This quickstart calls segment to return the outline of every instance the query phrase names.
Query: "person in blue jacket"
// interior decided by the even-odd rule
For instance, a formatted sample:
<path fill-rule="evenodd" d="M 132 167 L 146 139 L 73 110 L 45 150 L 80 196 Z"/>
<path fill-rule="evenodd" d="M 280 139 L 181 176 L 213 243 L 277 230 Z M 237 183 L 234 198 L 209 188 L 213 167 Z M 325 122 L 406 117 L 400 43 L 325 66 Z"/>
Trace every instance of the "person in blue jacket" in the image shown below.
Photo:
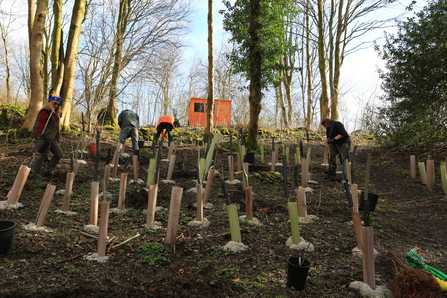
<path fill-rule="evenodd" d="M 335 180 L 336 178 L 336 170 L 337 166 L 336 161 L 336 157 L 339 156 L 340 162 L 342 167 L 346 160 L 350 161 L 349 160 L 349 152 L 351 144 L 349 135 L 346 131 L 344 126 L 341 122 L 334 120 L 326 118 L 321 123 L 322 126 L 326 128 L 326 141 L 329 145 L 329 169 L 324 171 L 327 175 L 328 174 L 330 179 Z"/>

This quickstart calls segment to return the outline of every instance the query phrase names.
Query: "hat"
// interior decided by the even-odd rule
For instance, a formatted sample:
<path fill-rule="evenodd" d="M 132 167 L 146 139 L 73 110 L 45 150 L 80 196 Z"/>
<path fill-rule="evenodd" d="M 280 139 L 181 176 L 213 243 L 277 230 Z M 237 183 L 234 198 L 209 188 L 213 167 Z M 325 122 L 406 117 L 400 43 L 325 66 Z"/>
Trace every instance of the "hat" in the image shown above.
<path fill-rule="evenodd" d="M 62 103 L 62 98 L 57 96 L 50 96 L 48 100 L 48 102 L 54 101 L 58 101 L 61 105 Z"/>

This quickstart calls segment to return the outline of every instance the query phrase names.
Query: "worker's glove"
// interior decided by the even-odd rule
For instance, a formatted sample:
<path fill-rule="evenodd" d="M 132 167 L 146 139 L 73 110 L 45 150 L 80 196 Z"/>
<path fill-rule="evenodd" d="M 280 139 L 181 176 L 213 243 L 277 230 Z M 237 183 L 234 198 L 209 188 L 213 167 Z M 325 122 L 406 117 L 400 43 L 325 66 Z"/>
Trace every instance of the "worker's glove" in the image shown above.
<path fill-rule="evenodd" d="M 327 140 L 328 143 L 332 143 L 335 142 L 335 138 L 332 138 Z"/>

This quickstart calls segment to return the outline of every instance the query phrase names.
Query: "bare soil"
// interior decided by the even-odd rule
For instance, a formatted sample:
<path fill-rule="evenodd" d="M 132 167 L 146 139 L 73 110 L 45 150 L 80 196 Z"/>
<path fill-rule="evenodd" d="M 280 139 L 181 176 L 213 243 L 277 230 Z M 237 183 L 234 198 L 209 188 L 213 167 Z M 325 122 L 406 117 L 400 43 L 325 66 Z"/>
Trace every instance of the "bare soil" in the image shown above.
<path fill-rule="evenodd" d="M 282 175 L 271 175 L 271 140 L 266 140 L 265 161 L 261 162 L 260 154 L 256 153 L 254 163 L 249 166 L 249 184 L 253 189 L 253 216 L 262 223 L 258 225 L 240 222 L 242 243 L 248 246 L 247 250 L 236 253 L 222 249 L 231 239 L 226 203 L 221 186 L 221 178 L 228 180 L 227 151 L 221 150 L 228 144 L 223 140 L 215 157 L 215 168 L 219 174 L 214 177 L 209 200 L 213 208 L 204 210 L 204 217 L 211 223 L 207 228 L 187 225 L 196 218 L 196 193 L 190 190 L 196 188 L 198 148 L 190 144 L 176 145 L 176 162 L 184 162 L 184 170 L 176 166 L 173 174 L 174 185 L 183 188 L 180 218 L 175 246 L 165 244 L 168 211 L 156 212 L 156 221 L 162 222 L 162 229 L 155 230 L 145 227 L 148 195 L 144 184 L 128 184 L 126 193 L 125 206 L 127 212 L 122 214 L 110 213 L 108 226 L 107 261 L 103 263 L 84 259 L 86 255 L 97 251 L 97 239 L 86 234 L 83 229 L 90 221 L 90 191 L 95 169 L 95 155 L 84 153 L 82 157 L 88 164 L 81 164 L 74 183 L 69 211 L 77 213 L 71 216 L 55 212 L 62 207 L 63 195 L 55 195 L 45 221 L 45 231 L 26 230 L 23 226 L 35 221 L 47 184 L 56 185 L 56 190 L 65 190 L 66 176 L 70 166 L 69 152 L 75 152 L 79 136 L 75 134 L 65 134 L 61 143 L 66 154 L 55 174 L 42 181 L 28 178 L 19 201 L 23 208 L 0 210 L 0 219 L 16 221 L 16 225 L 12 252 L 0 258 L 0 297 L 277 297 L 360 297 L 359 293 L 348 288 L 352 281 L 363 281 L 362 260 L 351 253 L 356 244 L 351 212 L 342 182 L 328 180 L 323 172 L 323 143 L 319 137 L 304 142 L 304 149 L 311 148 L 311 179 L 318 183 L 308 185 L 314 190 L 306 193 L 308 214 L 319 217 L 315 222 L 300 225 L 301 237 L 315 246 L 314 252 L 292 250 L 285 245 L 291 234 L 287 204 L 288 200 L 296 200 L 296 187 L 301 184 L 301 176 L 296 182 L 293 165 L 287 166 L 287 199 L 282 176 L 284 167 L 279 165 L 274 169 Z M 428 264 L 446 273 L 447 238 L 445 231 L 447 220 L 447 203 L 439 178 L 439 163 L 447 158 L 445 152 L 406 152 L 384 151 L 365 138 L 353 136 L 353 146 L 357 146 L 354 163 L 354 180 L 364 190 L 368 153 L 371 159 L 369 192 L 380 195 L 376 210 L 370 214 L 370 223 L 373 227 L 375 250 L 391 252 L 403 261 L 408 250 L 416 247 L 421 249 Z M 13 145 L 1 137 L 1 152 L 0 183 L 1 195 L 5 198 L 14 181 L 20 165 L 27 163 L 34 146 L 33 140 L 19 140 Z M 312 262 L 305 290 L 299 291 L 286 287 L 287 273 L 287 259 L 291 256 L 300 256 Z M 409 157 L 413 153 L 419 161 L 426 161 L 429 155 L 435 160 L 437 178 L 433 190 L 429 190 L 419 180 L 410 178 Z M 161 161 L 157 205 L 169 209 L 173 184 L 165 183 L 168 166 L 167 161 Z M 386 260 L 380 256 L 375 259 L 376 285 L 387 285 L 395 277 Z M 246 214 L 245 193 L 240 184 L 226 184 L 232 204 L 238 205 L 239 216 Z M 104 131 L 101 136 L 99 168 L 101 177 L 110 152 L 114 151 L 115 143 Z M 110 202 L 112 209 L 117 207 L 120 182 L 110 181 L 108 191 L 113 194 Z M 149 155 L 140 154 L 139 178 L 146 181 Z M 297 147 L 297 143 L 285 142 L 291 157 Z M 152 244 L 159 243 L 162 250 L 150 256 Z M 134 177 L 131 164 L 127 169 L 130 179 Z M 138 234 L 139 236 L 122 245 L 117 245 Z M 120 159 L 120 174 L 125 161 Z M 131 153 L 128 145 L 125 152 Z"/>

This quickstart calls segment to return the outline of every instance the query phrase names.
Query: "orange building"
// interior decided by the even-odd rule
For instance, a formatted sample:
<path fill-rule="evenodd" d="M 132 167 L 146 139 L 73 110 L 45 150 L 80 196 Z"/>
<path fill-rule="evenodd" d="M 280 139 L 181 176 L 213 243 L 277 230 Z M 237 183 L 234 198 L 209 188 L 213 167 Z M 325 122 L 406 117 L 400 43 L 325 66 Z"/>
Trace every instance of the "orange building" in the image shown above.
<path fill-rule="evenodd" d="M 188 112 L 188 125 L 192 127 L 206 127 L 206 106 L 207 98 L 191 98 L 189 105 Z M 231 100 L 223 99 L 214 99 L 214 110 L 213 119 L 214 125 L 231 125 Z"/>

